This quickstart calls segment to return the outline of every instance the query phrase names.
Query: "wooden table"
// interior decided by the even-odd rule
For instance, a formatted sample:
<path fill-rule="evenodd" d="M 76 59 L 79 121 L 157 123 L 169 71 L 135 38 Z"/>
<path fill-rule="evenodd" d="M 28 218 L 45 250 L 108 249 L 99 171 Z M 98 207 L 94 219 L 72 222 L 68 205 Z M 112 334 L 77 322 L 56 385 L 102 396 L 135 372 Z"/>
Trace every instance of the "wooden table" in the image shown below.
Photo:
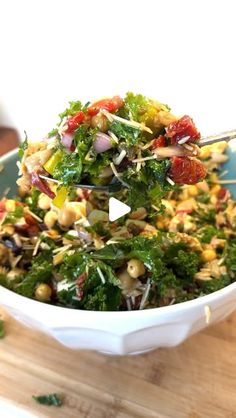
<path fill-rule="evenodd" d="M 23 326 L 6 316 L 6 337 L 0 341 L 0 397 L 32 412 L 36 417 L 79 418 L 126 418 L 130 417 L 153 418 L 236 418 L 236 313 L 225 321 L 194 336 L 178 347 L 169 349 L 162 349 L 140 356 L 114 357 L 86 351 L 75 351 L 65 348 L 49 337 Z M 40 406 L 31 398 L 32 394 L 50 393 L 55 392 L 62 394 L 64 402 L 61 408 Z"/>

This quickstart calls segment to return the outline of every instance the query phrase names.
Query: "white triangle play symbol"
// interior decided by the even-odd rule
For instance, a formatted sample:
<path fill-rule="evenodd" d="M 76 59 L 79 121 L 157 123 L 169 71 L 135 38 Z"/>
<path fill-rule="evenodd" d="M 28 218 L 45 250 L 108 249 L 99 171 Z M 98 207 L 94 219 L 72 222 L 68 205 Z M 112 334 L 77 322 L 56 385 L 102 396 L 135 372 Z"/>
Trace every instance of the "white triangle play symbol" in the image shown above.
<path fill-rule="evenodd" d="M 123 203 L 115 198 L 111 197 L 109 200 L 109 220 L 112 222 L 116 220 L 125 215 L 131 211 L 131 208 L 127 205 Z"/>

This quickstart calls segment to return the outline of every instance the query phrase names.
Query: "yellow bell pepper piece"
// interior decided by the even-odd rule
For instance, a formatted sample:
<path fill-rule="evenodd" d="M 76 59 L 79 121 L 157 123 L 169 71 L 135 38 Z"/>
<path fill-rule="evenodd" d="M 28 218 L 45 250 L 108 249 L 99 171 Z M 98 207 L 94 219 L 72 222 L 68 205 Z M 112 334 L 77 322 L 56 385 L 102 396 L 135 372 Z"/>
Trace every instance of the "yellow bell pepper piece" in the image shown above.
<path fill-rule="evenodd" d="M 66 187 L 62 186 L 57 192 L 56 196 L 53 200 L 52 203 L 59 208 L 61 208 L 63 205 L 67 197 L 68 193 L 68 189 Z"/>
<path fill-rule="evenodd" d="M 62 158 L 63 154 L 63 151 L 59 150 L 57 150 L 49 159 L 44 165 L 43 167 L 48 173 L 52 175 L 56 166 Z"/>

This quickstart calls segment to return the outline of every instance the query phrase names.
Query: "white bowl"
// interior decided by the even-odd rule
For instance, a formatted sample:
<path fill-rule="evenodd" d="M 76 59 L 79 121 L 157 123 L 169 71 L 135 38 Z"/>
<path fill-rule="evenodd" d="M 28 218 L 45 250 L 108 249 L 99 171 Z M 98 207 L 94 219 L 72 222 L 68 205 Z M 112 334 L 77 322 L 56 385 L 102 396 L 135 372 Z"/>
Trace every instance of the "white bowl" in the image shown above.
<path fill-rule="evenodd" d="M 65 346 L 75 349 L 87 349 L 100 351 L 110 354 L 120 355 L 141 353 L 161 347 L 168 347 L 178 345 L 188 337 L 208 326 L 208 319 L 210 324 L 220 321 L 230 314 L 236 308 L 236 282 L 218 291 L 191 301 L 185 302 L 170 306 L 146 310 L 118 312 L 99 312 L 71 309 L 50 305 L 26 298 L 0 286 L 0 304 L 6 308 L 13 317 L 26 325 L 40 330 L 53 337 Z M 12 152 L 0 160 L 5 166 L 4 176 L 5 188 L 11 182 L 11 178 L 16 178 L 14 171 L 17 152 Z M 2 175 L 0 173 L 0 188 L 2 188 Z M 206 306 L 211 315 L 206 315 Z"/>
<path fill-rule="evenodd" d="M 210 323 L 215 323 L 225 318 L 235 309 L 236 293 L 236 282 L 218 291 L 203 297 L 194 300 L 165 307 L 139 311 L 109 312 L 100 312 L 76 310 L 50 305 L 26 298 L 0 286 L 0 304 L 6 308 L 13 317 L 26 325 L 44 332 L 53 337 L 65 346 L 75 349 L 87 349 L 100 351 L 110 354 L 121 355 L 142 353 L 161 347 L 169 347 L 177 345 L 189 337 L 207 326 L 207 318 L 205 312 L 206 305 L 210 308 Z"/>

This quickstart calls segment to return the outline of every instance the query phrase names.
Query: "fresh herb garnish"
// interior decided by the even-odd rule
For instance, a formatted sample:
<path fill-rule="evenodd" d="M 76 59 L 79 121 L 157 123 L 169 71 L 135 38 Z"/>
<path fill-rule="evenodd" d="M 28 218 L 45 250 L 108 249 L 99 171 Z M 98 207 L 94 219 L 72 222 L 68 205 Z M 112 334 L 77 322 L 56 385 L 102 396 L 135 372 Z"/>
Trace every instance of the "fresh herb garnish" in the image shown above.
<path fill-rule="evenodd" d="M 14 211 L 10 212 L 8 212 L 2 224 L 2 225 L 9 224 L 14 224 L 23 216 L 24 212 L 24 207 L 20 205 L 18 206 L 16 206 Z"/>
<path fill-rule="evenodd" d="M 0 320 L 0 339 L 4 337 L 5 335 L 4 322 L 1 318 Z"/>
<path fill-rule="evenodd" d="M 21 160 L 24 154 L 24 152 L 28 147 L 28 137 L 26 131 L 24 131 L 25 135 L 25 137 L 24 142 L 23 140 L 19 147 L 19 151 L 18 152 L 20 160 Z"/>
<path fill-rule="evenodd" d="M 81 158 L 78 153 L 74 152 L 69 154 L 64 154 L 61 160 L 57 165 L 53 173 L 53 177 L 58 180 L 63 182 L 63 184 L 69 186 L 74 184 L 79 183 L 81 177 L 82 171 L 82 162 Z"/>
<path fill-rule="evenodd" d="M 62 405 L 62 401 L 59 395 L 55 393 L 51 393 L 53 394 L 41 395 L 38 396 L 34 395 L 31 397 L 40 404 L 50 406 L 54 406 L 59 407 Z"/>
<path fill-rule="evenodd" d="M 32 265 L 28 273 L 23 277 L 21 282 L 17 285 L 15 291 L 22 295 L 30 298 L 34 297 L 34 294 L 36 286 L 41 283 L 47 283 L 51 277 L 53 265 L 52 264 L 52 256 L 51 251 L 47 250 L 42 252 L 37 256 L 33 260 Z"/>

